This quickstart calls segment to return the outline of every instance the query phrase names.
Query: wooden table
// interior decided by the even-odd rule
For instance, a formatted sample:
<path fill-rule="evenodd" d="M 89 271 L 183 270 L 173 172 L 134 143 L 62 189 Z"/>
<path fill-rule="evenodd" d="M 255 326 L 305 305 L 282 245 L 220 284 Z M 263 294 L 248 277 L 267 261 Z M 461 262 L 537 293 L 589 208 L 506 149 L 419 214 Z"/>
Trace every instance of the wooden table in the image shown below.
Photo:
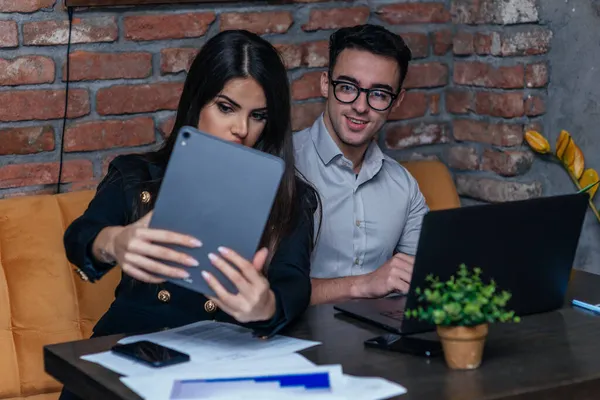
<path fill-rule="evenodd" d="M 407 388 L 408 393 L 398 398 L 402 400 L 423 399 L 449 400 L 494 399 L 529 399 L 559 400 L 571 398 L 580 400 L 600 398 L 600 317 L 580 309 L 574 309 L 566 304 L 564 309 L 554 312 L 525 317 L 520 324 L 498 324 L 491 327 L 481 367 L 473 371 L 452 371 L 447 368 L 442 358 L 429 359 L 397 353 L 364 348 L 363 340 L 386 332 L 337 313 L 329 306 L 311 307 L 301 321 L 285 334 L 295 337 L 319 341 L 323 344 L 300 353 L 317 364 L 342 364 L 345 373 L 361 376 L 380 376 L 399 383 Z M 118 380 L 118 375 L 96 364 L 81 360 L 79 356 L 107 350 L 123 336 L 106 337 L 47 346 L 44 350 L 45 370 L 83 398 L 93 400 L 124 399 L 140 399 Z M 567 295 L 568 302 L 573 297 L 600 304 L 600 276 L 576 270 Z M 431 337 L 433 332 L 420 336 Z"/>

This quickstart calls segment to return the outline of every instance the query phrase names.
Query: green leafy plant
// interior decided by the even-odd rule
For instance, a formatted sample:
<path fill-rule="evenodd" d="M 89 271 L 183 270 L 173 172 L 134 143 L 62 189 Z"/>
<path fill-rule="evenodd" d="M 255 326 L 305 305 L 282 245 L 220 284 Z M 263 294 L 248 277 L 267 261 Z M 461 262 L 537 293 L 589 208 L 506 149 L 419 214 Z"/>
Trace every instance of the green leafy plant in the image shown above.
<path fill-rule="evenodd" d="M 484 284 L 481 279 L 481 269 L 476 268 L 469 272 L 465 264 L 461 264 L 456 275 L 453 275 L 447 282 L 440 282 L 439 277 L 427 276 L 428 287 L 424 289 L 416 288 L 415 292 L 418 296 L 418 302 L 425 304 L 406 311 L 405 317 L 419 319 L 439 326 L 475 326 L 483 323 L 504 322 L 519 322 L 520 318 L 512 311 L 506 310 L 506 305 L 512 295 L 507 290 L 497 294 L 496 282 L 492 279 L 488 284 Z"/>

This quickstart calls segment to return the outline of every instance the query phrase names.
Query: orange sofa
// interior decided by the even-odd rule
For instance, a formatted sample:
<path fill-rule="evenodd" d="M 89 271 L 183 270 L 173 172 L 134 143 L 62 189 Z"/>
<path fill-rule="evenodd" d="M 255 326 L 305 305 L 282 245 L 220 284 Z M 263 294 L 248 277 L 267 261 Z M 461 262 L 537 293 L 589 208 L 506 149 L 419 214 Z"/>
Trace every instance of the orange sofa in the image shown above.
<path fill-rule="evenodd" d="M 97 283 L 91 284 L 81 279 L 66 259 L 63 246 L 63 233 L 72 220 L 83 213 L 95 191 L 85 191 L 54 195 L 38 195 L 0 200 L 0 399 L 13 399 L 46 400 L 58 398 L 61 385 L 43 371 L 43 345 L 82 339 L 90 336 L 92 328 L 114 299 L 114 289 L 120 277 L 120 271 L 117 267 Z M 451 176 L 443 163 L 435 161 L 412 161 L 404 164 L 417 179 L 431 210 L 457 207 L 461 205 Z"/>

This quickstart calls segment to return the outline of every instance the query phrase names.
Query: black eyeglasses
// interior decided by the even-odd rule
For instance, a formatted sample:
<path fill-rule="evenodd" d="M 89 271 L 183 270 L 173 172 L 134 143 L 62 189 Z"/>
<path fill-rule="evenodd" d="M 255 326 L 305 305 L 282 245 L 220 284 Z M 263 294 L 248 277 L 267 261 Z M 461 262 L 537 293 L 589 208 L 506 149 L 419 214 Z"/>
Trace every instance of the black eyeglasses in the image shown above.
<path fill-rule="evenodd" d="M 379 111 L 386 111 L 397 97 L 397 95 L 383 89 L 364 89 L 353 83 L 339 80 L 332 80 L 331 83 L 334 89 L 334 96 L 339 101 L 346 104 L 353 103 L 359 97 L 361 92 L 365 92 L 367 95 L 367 102 L 372 109 Z"/>

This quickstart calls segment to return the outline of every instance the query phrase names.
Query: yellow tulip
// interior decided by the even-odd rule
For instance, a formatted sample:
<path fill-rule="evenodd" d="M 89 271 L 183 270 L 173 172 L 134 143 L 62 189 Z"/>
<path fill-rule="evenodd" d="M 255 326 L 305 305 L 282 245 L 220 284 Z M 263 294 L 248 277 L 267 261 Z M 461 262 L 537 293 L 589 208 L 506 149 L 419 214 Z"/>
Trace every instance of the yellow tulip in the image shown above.
<path fill-rule="evenodd" d="M 550 145 L 547 139 L 537 131 L 530 130 L 525 133 L 525 138 L 527 142 L 532 149 L 538 153 L 543 154 L 550 152 Z"/>
<path fill-rule="evenodd" d="M 583 189 L 592 184 L 597 183 L 600 179 L 597 171 L 591 168 L 587 168 L 583 173 L 579 181 L 581 188 Z M 588 193 L 592 199 L 598 188 L 598 184 L 588 189 Z"/>
<path fill-rule="evenodd" d="M 564 155 L 566 149 L 568 145 L 572 140 L 572 139 L 569 133 L 565 130 L 561 130 L 561 132 L 557 140 L 556 149 L 556 154 L 559 159 L 562 159 Z"/>
<path fill-rule="evenodd" d="M 576 145 L 572 139 L 571 139 L 566 147 L 562 160 L 564 164 L 571 172 L 578 181 L 583 172 L 585 163 L 584 156 L 580 148 Z"/>

